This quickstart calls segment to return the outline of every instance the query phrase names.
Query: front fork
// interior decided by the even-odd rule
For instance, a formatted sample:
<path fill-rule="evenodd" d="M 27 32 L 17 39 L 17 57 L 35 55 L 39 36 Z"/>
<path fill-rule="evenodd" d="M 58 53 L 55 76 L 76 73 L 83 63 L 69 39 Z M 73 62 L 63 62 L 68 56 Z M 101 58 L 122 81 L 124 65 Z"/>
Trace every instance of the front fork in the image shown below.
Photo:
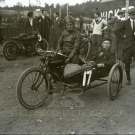
<path fill-rule="evenodd" d="M 43 74 L 38 73 L 37 72 L 34 76 L 32 87 L 32 91 L 33 90 L 37 91 L 40 86 L 43 82 L 44 80 L 45 75 L 47 79 L 46 72 L 47 74 L 47 64 L 48 64 L 45 60 L 44 63 L 41 59 L 41 62 L 39 66 L 40 69 L 44 72 L 44 76 L 41 75 Z M 49 83 L 48 82 L 48 84 L 49 84 Z"/>
<path fill-rule="evenodd" d="M 52 82 L 53 78 L 50 72 L 49 63 L 48 65 L 49 61 L 47 56 L 45 59 L 41 60 L 40 68 L 41 68 L 44 73 L 44 76 L 46 76 L 48 85 L 48 90 L 49 94 L 52 94 L 52 87 L 53 89 Z"/>

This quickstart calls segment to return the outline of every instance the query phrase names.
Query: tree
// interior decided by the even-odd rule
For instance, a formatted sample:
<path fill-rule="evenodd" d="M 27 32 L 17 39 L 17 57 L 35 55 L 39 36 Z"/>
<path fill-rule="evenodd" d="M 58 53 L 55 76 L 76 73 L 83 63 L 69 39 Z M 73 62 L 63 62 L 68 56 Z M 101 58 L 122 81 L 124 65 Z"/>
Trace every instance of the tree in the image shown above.
<path fill-rule="evenodd" d="M 17 2 L 16 6 L 19 7 L 23 7 L 22 3 L 21 2 Z"/>

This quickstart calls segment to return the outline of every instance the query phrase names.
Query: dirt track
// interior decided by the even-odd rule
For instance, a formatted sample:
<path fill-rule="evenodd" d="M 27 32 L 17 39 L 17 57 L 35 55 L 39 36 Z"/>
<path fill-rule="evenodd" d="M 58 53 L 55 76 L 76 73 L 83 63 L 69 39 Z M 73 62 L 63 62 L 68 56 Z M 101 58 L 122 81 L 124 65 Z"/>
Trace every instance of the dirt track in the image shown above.
<path fill-rule="evenodd" d="M 23 108 L 19 103 L 17 99 L 16 92 L 16 84 L 19 76 L 23 70 L 30 66 L 35 65 L 39 62 L 39 58 L 33 57 L 35 58 L 21 58 L 18 60 L 10 62 L 6 61 L 4 58 L 0 58 L 0 118 L 0 134 L 8 134 L 6 133 L 15 134 L 65 134 L 74 133 L 79 134 L 98 133 L 102 134 L 106 133 L 106 134 L 110 133 L 115 134 L 113 133 L 122 134 L 135 134 L 135 74 L 135 69 L 132 69 L 133 82 L 131 86 L 126 86 L 125 83 L 118 99 L 114 101 L 109 101 L 107 95 L 106 86 L 102 86 L 91 90 L 82 95 L 75 94 L 71 93 L 66 96 L 62 98 L 57 94 L 53 94 L 53 99 L 48 106 L 43 106 L 43 107 L 33 111 L 29 111 Z"/>

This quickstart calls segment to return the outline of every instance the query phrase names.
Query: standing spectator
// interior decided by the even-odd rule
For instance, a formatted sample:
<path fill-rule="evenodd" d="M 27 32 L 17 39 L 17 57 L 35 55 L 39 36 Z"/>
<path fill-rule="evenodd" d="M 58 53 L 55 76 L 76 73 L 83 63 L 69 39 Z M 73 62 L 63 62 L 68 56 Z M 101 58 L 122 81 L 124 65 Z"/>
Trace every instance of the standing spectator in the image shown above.
<path fill-rule="evenodd" d="M 53 25 L 51 29 L 50 40 L 51 49 L 56 49 L 57 48 L 58 40 L 61 34 L 64 29 L 65 23 L 64 24 L 64 19 L 63 19 L 60 17 L 59 16 L 57 12 L 53 14 Z"/>
<path fill-rule="evenodd" d="M 125 67 L 126 73 L 128 82 L 126 83 L 130 85 L 131 83 L 130 70 L 130 66 L 133 55 L 135 58 L 135 8 L 133 9 L 131 9 L 129 13 L 129 19 L 127 21 L 126 20 L 124 24 L 125 32 L 124 30 L 125 36 L 124 34 L 125 40 L 125 47 L 123 51 L 125 52 L 123 52 Z"/>
<path fill-rule="evenodd" d="M 103 30 L 107 28 L 107 22 L 100 17 L 100 12 L 96 12 L 94 15 L 94 19 L 95 18 L 92 23 L 93 27 L 93 30 L 92 35 L 93 33 L 92 40 L 92 44 L 93 48 L 92 46 L 93 52 L 93 53 L 100 48 L 102 42 Z"/>
<path fill-rule="evenodd" d="M 34 32 L 36 28 L 35 29 L 35 24 L 34 20 L 33 13 L 31 10 L 30 12 L 28 12 L 26 21 L 25 22 L 25 31 L 26 33 L 30 33 L 30 34 Z"/>
<path fill-rule="evenodd" d="M 104 32 L 104 39 L 106 39 L 110 40 L 112 44 L 111 47 L 111 51 L 114 53 L 116 53 L 117 48 L 116 47 L 117 42 L 117 38 L 114 32 L 113 33 L 113 28 L 115 24 L 117 21 L 117 17 L 114 16 L 113 13 L 110 13 L 110 15 L 108 19 L 108 23 L 107 28 Z"/>
<path fill-rule="evenodd" d="M 50 31 L 51 25 L 51 19 L 50 19 L 47 11 L 46 10 L 42 10 L 41 13 L 41 17 L 40 17 L 38 26 L 39 28 L 39 33 L 41 34 L 42 38 L 44 38 L 49 42 Z"/>
<path fill-rule="evenodd" d="M 124 37 L 123 34 L 123 30 L 122 28 L 119 32 L 115 33 L 114 34 L 113 36 L 115 37 L 113 41 L 113 44 L 114 50 L 116 54 L 116 59 L 118 60 L 122 60 L 122 56 L 123 58 L 122 54 L 123 50 L 122 52 L 123 46 Z M 124 20 L 125 22 L 125 11 L 121 10 L 119 10 L 116 17 L 115 18 L 113 22 L 112 32 L 114 28 L 115 29 L 118 25 L 118 28 L 120 24 L 122 26 Z"/>
<path fill-rule="evenodd" d="M 129 19 L 117 24 L 114 30 L 117 35 L 119 34 L 117 33 L 121 33 L 122 34 L 121 43 L 123 40 L 123 62 L 125 63 L 125 67 L 127 79 L 127 84 L 130 85 L 131 83 L 130 67 L 131 61 L 133 56 L 135 56 L 135 8 L 131 9 L 129 11 Z"/>

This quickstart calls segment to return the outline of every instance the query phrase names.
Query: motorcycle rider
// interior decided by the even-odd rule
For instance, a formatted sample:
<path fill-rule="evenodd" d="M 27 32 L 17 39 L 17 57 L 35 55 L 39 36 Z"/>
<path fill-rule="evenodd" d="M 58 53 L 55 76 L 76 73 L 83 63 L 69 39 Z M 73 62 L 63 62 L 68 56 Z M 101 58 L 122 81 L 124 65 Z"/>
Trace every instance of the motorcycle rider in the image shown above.
<path fill-rule="evenodd" d="M 80 62 L 79 56 L 80 40 L 81 39 L 80 36 L 79 31 L 76 30 L 74 26 L 74 22 L 75 23 L 73 18 L 69 16 L 67 17 L 66 17 L 65 21 L 66 25 L 65 23 L 65 29 L 62 33 L 58 42 L 58 50 L 61 50 L 62 52 L 63 53 L 68 56 L 68 57 L 65 62 L 66 63 L 70 63 L 79 64 Z"/>

